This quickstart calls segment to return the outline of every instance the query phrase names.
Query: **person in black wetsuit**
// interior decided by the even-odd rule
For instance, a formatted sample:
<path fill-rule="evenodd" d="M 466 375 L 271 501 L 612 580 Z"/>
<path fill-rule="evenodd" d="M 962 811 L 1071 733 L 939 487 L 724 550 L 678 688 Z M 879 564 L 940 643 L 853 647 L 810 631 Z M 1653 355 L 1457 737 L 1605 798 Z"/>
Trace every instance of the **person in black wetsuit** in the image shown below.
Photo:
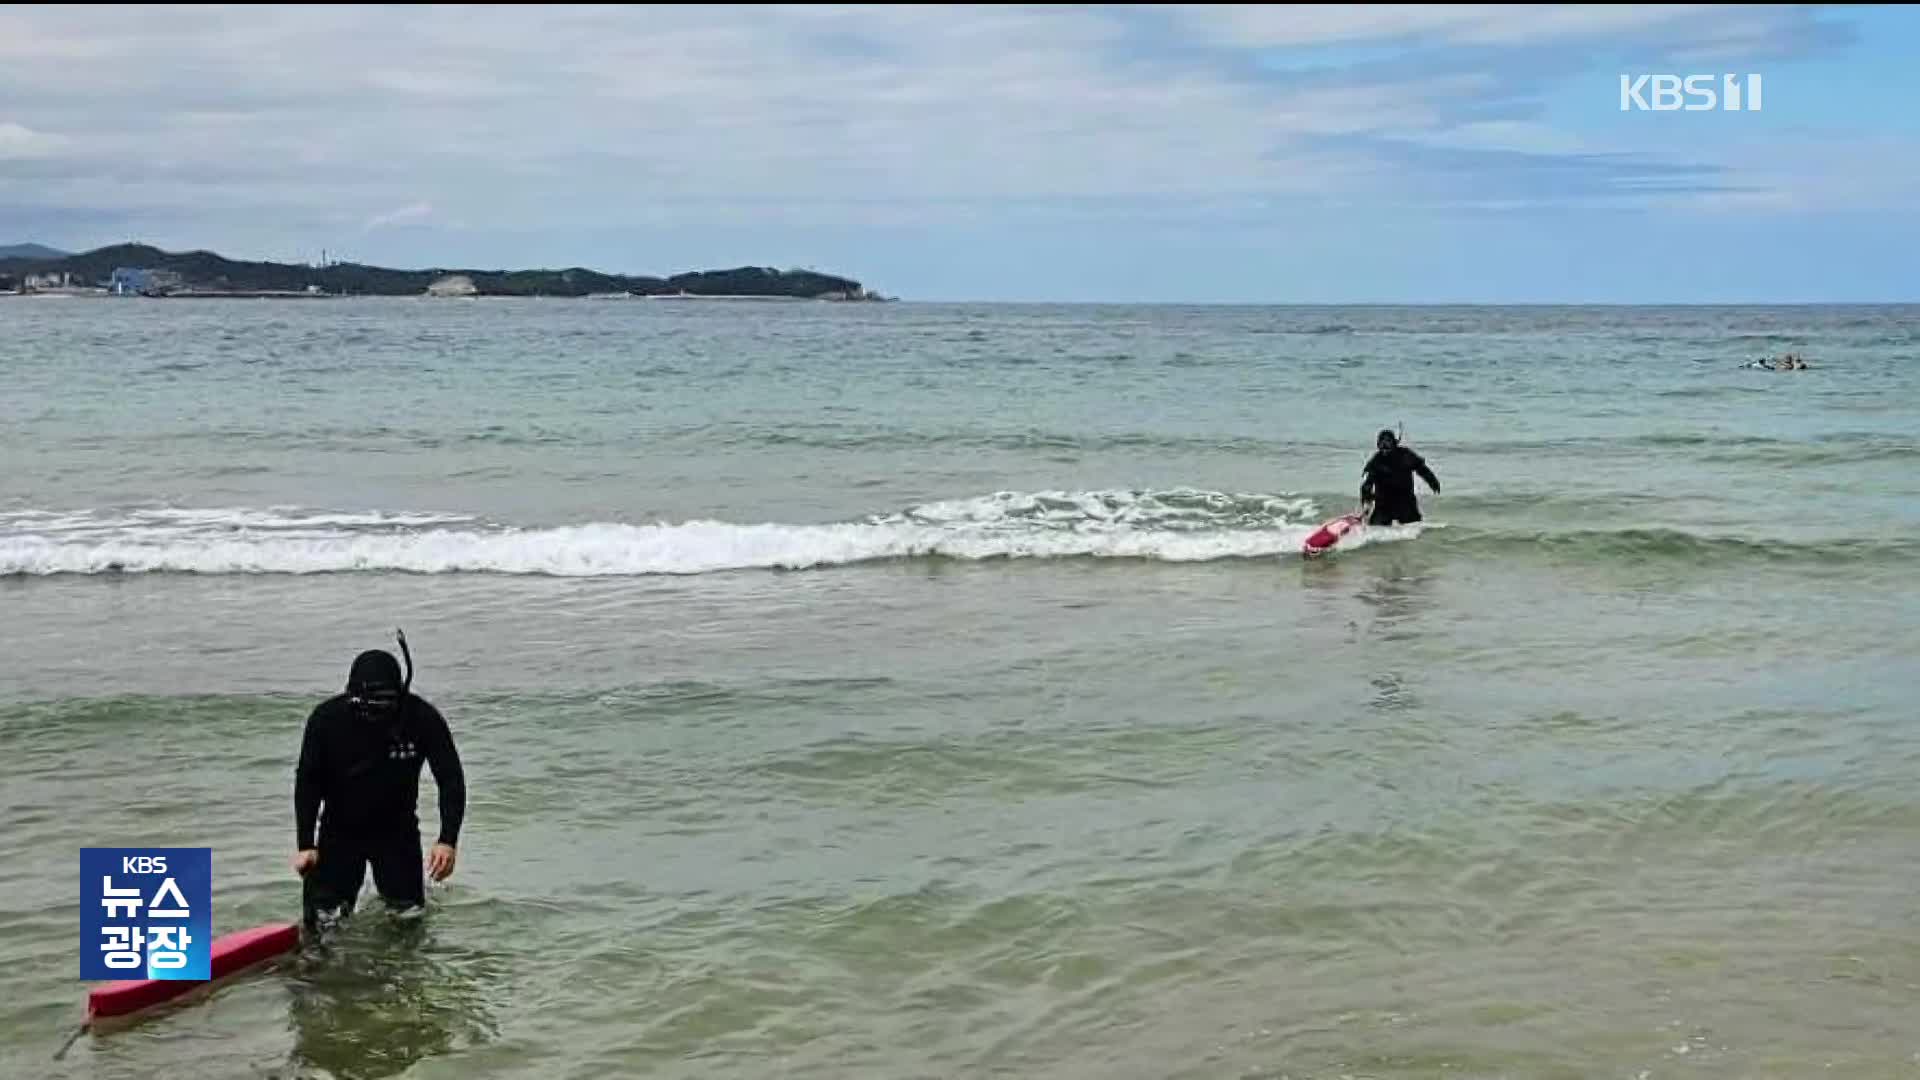
<path fill-rule="evenodd" d="M 1422 520 L 1413 482 L 1416 473 L 1436 495 L 1442 489 L 1437 478 L 1419 454 L 1399 444 L 1398 437 L 1390 430 L 1381 430 L 1377 437 L 1376 452 L 1364 466 L 1360 499 L 1364 509 L 1370 507 L 1368 525 L 1388 525 L 1418 522 Z"/>
<path fill-rule="evenodd" d="M 372 650 L 360 654 L 352 664 L 346 690 L 317 705 L 306 722 L 294 790 L 298 849 L 292 865 L 303 878 L 304 921 L 309 929 L 352 913 L 370 863 L 375 887 L 392 910 L 424 907 L 425 887 L 417 804 L 421 764 L 431 767 L 439 793 L 440 829 L 424 868 L 438 882 L 453 873 L 466 799 L 464 770 L 449 728 L 435 706 L 410 692 L 410 674 L 403 680 L 398 661 L 386 651 Z"/>

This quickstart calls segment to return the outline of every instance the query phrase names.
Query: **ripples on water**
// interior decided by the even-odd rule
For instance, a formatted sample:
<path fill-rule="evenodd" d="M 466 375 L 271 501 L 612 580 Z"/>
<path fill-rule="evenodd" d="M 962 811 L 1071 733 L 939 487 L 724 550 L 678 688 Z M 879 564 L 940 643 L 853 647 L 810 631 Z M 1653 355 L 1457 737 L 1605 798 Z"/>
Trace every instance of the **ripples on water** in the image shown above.
<path fill-rule="evenodd" d="M 11 854 L 0 868 L 0 938 L 8 953 L 0 1074 L 42 1076 L 255 1075 L 1332 1077 L 1894 1075 L 1912 1068 L 1920 963 L 1910 902 L 1920 741 L 1913 732 L 1915 383 L 1904 350 L 1920 320 L 1907 309 L 1620 310 L 789 308 L 747 314 L 623 305 L 127 305 L 32 308 L 9 343 L 0 555 L 9 626 L 0 655 L 0 807 Z M 329 959 L 306 958 L 51 1061 L 84 993 L 73 977 L 73 849 L 112 840 L 214 845 L 221 928 L 290 915 L 288 776 L 304 712 L 399 622 L 420 656 L 420 687 L 454 722 L 474 785 L 460 870 L 421 926 L 360 919 Z M 1420 529 L 1309 566 L 1289 555 L 1312 523 L 1350 503 L 1370 431 L 1403 422 L 1447 484 Z M 1752 354 L 1794 347 L 1818 367 L 1790 375 L 1736 370 Z"/>

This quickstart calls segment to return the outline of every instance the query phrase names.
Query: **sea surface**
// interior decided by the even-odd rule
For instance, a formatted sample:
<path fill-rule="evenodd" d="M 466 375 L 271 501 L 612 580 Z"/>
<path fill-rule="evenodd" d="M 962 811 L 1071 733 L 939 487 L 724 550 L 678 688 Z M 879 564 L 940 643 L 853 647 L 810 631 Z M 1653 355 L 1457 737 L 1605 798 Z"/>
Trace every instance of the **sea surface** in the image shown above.
<path fill-rule="evenodd" d="M 394 300 L 206 301 L 0 300 L 0 1077 L 1425 1078 L 1895 1077 L 1920 1071 L 1920 308 L 1261 308 Z M 290 779 L 306 712 L 400 626 L 414 648 L 419 691 L 450 719 L 472 787 L 458 870 L 418 925 L 394 924 L 369 899 L 330 955 L 291 958 L 192 1004 L 60 1048 L 80 1024 L 78 850 L 87 846 L 211 846 L 218 932 L 298 916 Z M 1371 531 L 1322 561 L 1297 556 L 1310 529 L 1355 505 L 1361 466 L 1380 427 L 1401 429 L 1443 481 L 1420 526 Z M 1811 371 L 1744 370 L 1754 357 L 1793 350 Z"/>

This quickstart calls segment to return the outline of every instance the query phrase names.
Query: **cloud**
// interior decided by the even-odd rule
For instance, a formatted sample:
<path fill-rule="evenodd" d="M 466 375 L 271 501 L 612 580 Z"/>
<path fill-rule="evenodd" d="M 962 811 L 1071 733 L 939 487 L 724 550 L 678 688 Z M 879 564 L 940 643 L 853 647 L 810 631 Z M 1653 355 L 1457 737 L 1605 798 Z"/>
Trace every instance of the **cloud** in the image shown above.
<path fill-rule="evenodd" d="M 418 202 L 375 215 L 364 222 L 362 231 L 367 232 L 395 225 L 422 221 L 432 216 L 433 208 L 432 203 Z"/>
<path fill-rule="evenodd" d="M 21 124 L 10 122 L 0 122 L 0 161 L 18 161 L 47 158 L 55 154 L 64 144 L 65 140 L 60 137 L 36 131 Z"/>
<path fill-rule="evenodd" d="M 1218 43 L 1240 46 L 1313 46 L 1389 40 L 1500 43 L 1532 42 L 1661 25 L 1701 8 L 1687 5 L 1651 6 L 1427 5 L 1180 5 L 1166 8 Z"/>
<path fill-rule="evenodd" d="M 446 229 L 467 220 L 518 231 L 770 222 L 906 226 L 927 222 L 1179 218 L 1195 207 L 1382 201 L 1397 205 L 1663 199 L 1792 183 L 1807 198 L 1896 197 L 1899 185 L 1817 184 L 1818 162 L 1791 173 L 1710 145 L 1634 146 L 1626 133 L 1574 132 L 1549 112 L 1551 94 L 1608 48 L 1642 55 L 1772 55 L 1837 45 L 1845 34 L 1809 7 L 1679 6 L 1130 7 L 908 6 L 389 8 L 337 7 L 105 9 L 46 5 L 0 12 L 0 212 L 78 220 L 99 209 L 237 232 L 259 221 L 370 233 L 400 224 Z"/>
<path fill-rule="evenodd" d="M 1470 46 L 1531 47 L 1612 41 L 1657 42 L 1691 50 L 1740 43 L 1750 49 L 1774 49 L 1788 44 L 1815 22 L 1813 5 L 1347 5 L 1182 5 L 1163 8 L 1213 43 L 1238 47 L 1312 47 L 1390 42 L 1411 46 Z"/>
<path fill-rule="evenodd" d="M 1454 127 L 1420 134 L 1415 141 L 1432 146 L 1472 150 L 1513 151 L 1543 154 L 1578 154 L 1587 150 L 1583 140 L 1576 136 L 1537 122 L 1512 120 L 1470 121 Z"/>

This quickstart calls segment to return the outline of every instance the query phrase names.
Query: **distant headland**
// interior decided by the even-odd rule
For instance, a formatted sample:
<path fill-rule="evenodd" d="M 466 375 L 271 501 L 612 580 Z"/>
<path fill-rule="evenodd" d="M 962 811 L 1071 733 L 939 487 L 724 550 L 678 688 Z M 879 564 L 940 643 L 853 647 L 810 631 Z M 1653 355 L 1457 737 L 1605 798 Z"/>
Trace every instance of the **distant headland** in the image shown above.
<path fill-rule="evenodd" d="M 0 291 L 174 297 L 309 297 L 334 296 L 555 297 L 698 299 L 703 298 L 874 301 L 886 299 L 853 279 L 810 271 L 751 267 L 687 272 L 665 277 L 615 275 L 578 267 L 556 270 L 394 269 L 347 262 L 316 265 L 232 260 L 208 251 L 170 252 L 146 245 L 122 244 L 70 255 L 32 245 L 0 248 Z"/>

